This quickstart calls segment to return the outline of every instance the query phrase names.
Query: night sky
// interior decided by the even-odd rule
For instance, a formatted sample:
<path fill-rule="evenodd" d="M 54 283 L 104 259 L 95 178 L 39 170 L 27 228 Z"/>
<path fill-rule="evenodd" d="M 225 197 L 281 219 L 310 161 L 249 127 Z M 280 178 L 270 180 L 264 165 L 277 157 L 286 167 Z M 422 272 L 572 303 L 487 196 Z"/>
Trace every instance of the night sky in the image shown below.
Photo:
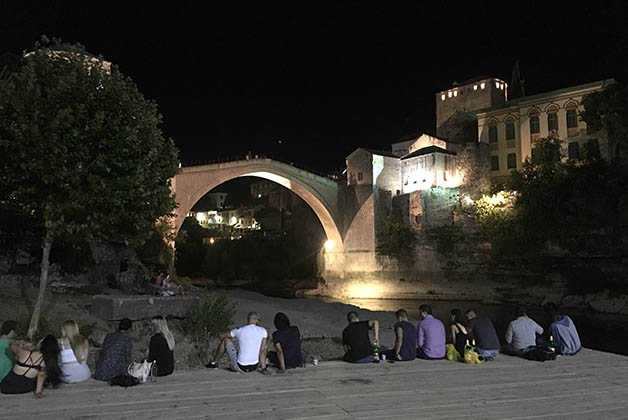
<path fill-rule="evenodd" d="M 87 50 L 117 64 L 122 72 L 134 79 L 143 93 L 157 102 L 164 117 L 164 132 L 177 143 L 183 164 L 207 162 L 252 151 L 276 157 L 296 165 L 324 172 L 343 168 L 345 157 L 358 146 L 387 149 L 392 142 L 405 134 L 434 131 L 434 93 L 449 88 L 453 82 L 480 75 L 496 76 L 510 82 L 513 63 L 518 58 L 528 94 L 612 77 L 625 81 L 628 67 L 628 6 L 623 2 L 588 2 L 585 8 L 576 3 L 534 2 L 499 3 L 465 2 L 466 6 L 387 2 L 375 7 L 359 2 L 257 2 L 255 7 L 239 1 L 228 7 L 207 2 L 140 2 L 0 1 L 0 54 L 28 50 L 42 34 L 85 45 Z"/>

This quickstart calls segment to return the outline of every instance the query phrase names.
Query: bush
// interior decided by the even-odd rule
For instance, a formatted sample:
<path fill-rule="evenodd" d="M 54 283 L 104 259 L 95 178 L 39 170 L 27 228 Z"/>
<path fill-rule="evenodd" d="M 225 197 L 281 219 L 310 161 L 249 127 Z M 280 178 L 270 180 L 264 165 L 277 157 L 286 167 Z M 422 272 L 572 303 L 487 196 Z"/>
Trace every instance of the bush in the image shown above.
<path fill-rule="evenodd" d="M 201 343 L 207 342 L 211 338 L 217 337 L 223 332 L 227 330 L 231 324 L 235 313 L 235 304 L 231 302 L 223 295 L 211 295 L 202 298 L 201 302 L 187 315 L 182 324 L 183 329 L 187 336 L 194 341 Z"/>
<path fill-rule="evenodd" d="M 430 239 L 436 242 L 436 248 L 439 253 L 443 254 L 447 254 L 455 251 L 457 245 L 463 244 L 466 238 L 464 233 L 461 228 L 455 225 L 446 225 L 428 230 L 427 234 Z"/>
<path fill-rule="evenodd" d="M 403 226 L 400 222 L 393 217 L 385 217 L 383 221 L 381 230 L 377 233 L 377 239 L 376 252 L 380 255 L 385 255 L 397 257 L 409 254 L 413 251 L 416 243 L 416 236 L 412 230 Z"/>

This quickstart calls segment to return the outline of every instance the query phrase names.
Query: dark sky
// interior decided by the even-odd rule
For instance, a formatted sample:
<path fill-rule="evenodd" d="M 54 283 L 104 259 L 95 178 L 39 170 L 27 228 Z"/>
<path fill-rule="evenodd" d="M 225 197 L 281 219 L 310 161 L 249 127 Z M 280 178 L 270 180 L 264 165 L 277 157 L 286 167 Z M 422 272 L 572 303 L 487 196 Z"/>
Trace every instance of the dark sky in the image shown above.
<path fill-rule="evenodd" d="M 389 149 L 389 144 L 406 133 L 434 130 L 434 93 L 449 88 L 454 80 L 460 81 L 480 74 L 499 77 L 509 82 L 514 60 L 519 59 L 528 94 L 611 77 L 624 81 L 628 66 L 628 6 L 623 2 L 587 2 L 588 6 L 578 6 L 576 2 L 511 2 L 491 3 L 466 1 L 464 6 L 454 6 L 447 2 L 380 2 L 381 6 L 365 6 L 366 2 L 256 2 L 254 7 L 245 2 L 234 2 L 230 7 L 207 2 L 142 2 L 0 1 L 0 53 L 28 50 L 42 34 L 84 44 L 89 52 L 102 55 L 135 80 L 143 94 L 157 102 L 164 117 L 164 132 L 178 144 L 183 164 L 210 161 L 251 151 L 275 156 L 302 166 L 326 171 L 343 167 L 345 156 L 358 146 Z"/>

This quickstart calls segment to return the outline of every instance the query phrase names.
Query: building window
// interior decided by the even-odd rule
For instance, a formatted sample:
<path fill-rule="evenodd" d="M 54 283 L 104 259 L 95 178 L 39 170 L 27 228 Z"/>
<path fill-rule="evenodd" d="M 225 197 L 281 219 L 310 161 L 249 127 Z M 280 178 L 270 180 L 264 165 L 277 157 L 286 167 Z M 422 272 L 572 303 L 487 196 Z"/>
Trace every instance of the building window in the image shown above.
<path fill-rule="evenodd" d="M 550 112 L 547 117 L 548 121 L 548 129 L 550 132 L 554 131 L 558 132 L 558 122 L 557 113 L 555 112 Z"/>
<path fill-rule="evenodd" d="M 499 169 L 499 157 L 497 156 L 491 156 L 490 161 L 490 165 L 491 171 L 498 171 Z"/>
<path fill-rule="evenodd" d="M 570 128 L 577 128 L 578 126 L 577 113 L 576 109 L 569 109 L 566 111 L 567 123 L 567 127 Z"/>
<path fill-rule="evenodd" d="M 363 179 L 363 172 L 358 172 L 357 177 L 358 181 L 362 181 Z"/>
<path fill-rule="evenodd" d="M 507 123 L 506 124 L 506 140 L 514 140 L 515 138 L 515 126 L 513 122 L 509 122 Z"/>
<path fill-rule="evenodd" d="M 498 141 L 497 127 L 496 125 L 492 125 L 490 126 L 489 127 L 489 143 L 497 143 Z"/>
<path fill-rule="evenodd" d="M 516 158 L 516 154 L 514 153 L 509 153 L 507 156 L 507 168 L 510 169 L 516 169 L 517 165 Z"/>
<path fill-rule="evenodd" d="M 530 117 L 530 133 L 533 134 L 539 134 L 540 132 L 540 125 L 539 116 L 537 115 L 533 115 L 531 116 Z"/>
<path fill-rule="evenodd" d="M 579 143 L 577 142 L 570 142 L 568 145 L 568 158 L 571 159 L 579 159 L 580 157 Z"/>
<path fill-rule="evenodd" d="M 480 85 L 481 89 L 484 89 L 485 87 L 485 83 L 481 83 Z"/>

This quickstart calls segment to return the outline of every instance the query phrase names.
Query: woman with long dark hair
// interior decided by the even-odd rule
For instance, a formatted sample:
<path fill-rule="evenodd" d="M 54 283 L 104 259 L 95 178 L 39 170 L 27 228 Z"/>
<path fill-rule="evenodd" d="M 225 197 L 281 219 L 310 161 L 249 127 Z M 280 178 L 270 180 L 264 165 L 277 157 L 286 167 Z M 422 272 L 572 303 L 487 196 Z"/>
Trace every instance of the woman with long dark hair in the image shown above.
<path fill-rule="evenodd" d="M 461 357 L 464 357 L 464 353 L 466 342 L 469 338 L 468 330 L 466 326 L 466 320 L 462 313 L 460 309 L 452 309 L 451 312 L 451 316 L 452 322 L 450 326 L 451 340 Z"/>
<path fill-rule="evenodd" d="M 285 313 L 279 312 L 274 316 L 274 324 L 277 329 L 272 336 L 273 341 L 276 352 L 276 360 L 273 360 L 273 363 L 279 366 L 278 373 L 284 373 L 286 369 L 296 368 L 303 365 L 303 357 L 301 347 L 301 341 L 299 329 L 295 326 L 291 326 L 288 318 Z M 274 354 L 270 353 L 274 358 Z"/>
<path fill-rule="evenodd" d="M 0 391 L 5 394 L 22 394 L 34 391 L 36 397 L 41 397 L 43 391 L 44 385 L 55 387 L 61 382 L 62 374 L 59 364 L 59 360 L 60 350 L 56 338 L 51 335 L 47 335 L 39 344 L 38 349 L 29 349 L 27 345 L 23 347 L 15 343 L 11 343 L 10 347 L 15 357 L 15 365 L 13 368 L 0 384 Z"/>

